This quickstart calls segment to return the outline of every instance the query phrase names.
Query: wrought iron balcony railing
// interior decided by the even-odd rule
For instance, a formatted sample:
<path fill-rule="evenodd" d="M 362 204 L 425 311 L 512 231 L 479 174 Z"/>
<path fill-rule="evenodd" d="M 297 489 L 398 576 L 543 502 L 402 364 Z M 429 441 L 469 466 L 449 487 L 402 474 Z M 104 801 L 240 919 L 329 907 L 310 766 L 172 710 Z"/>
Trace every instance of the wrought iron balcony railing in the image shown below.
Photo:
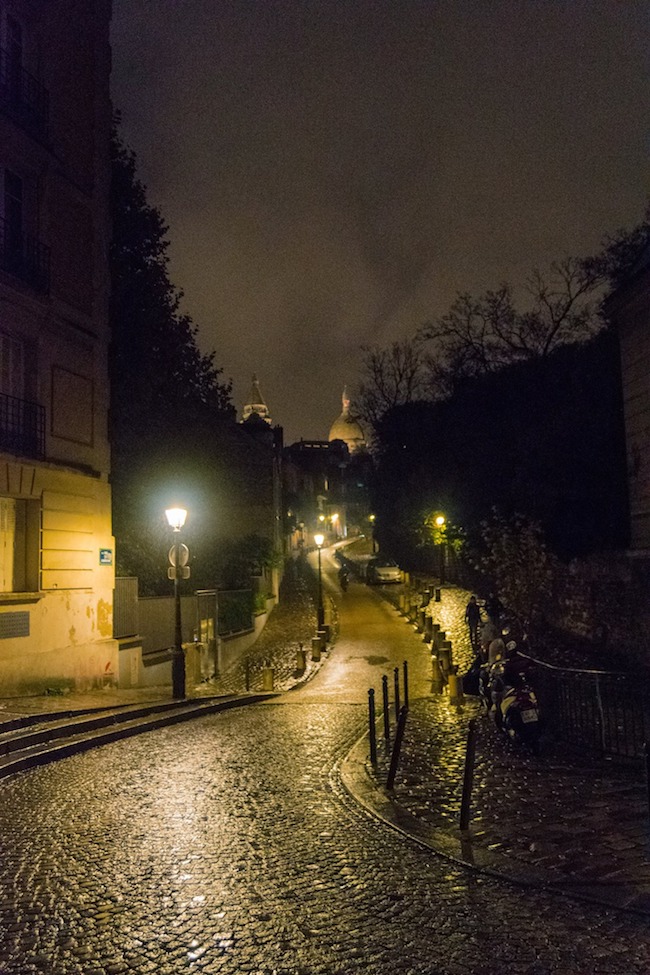
<path fill-rule="evenodd" d="M 0 219 L 0 268 L 23 281 L 39 292 L 45 294 L 49 293 L 50 277 L 50 249 L 39 241 L 24 234 L 17 232 L 6 220 Z"/>
<path fill-rule="evenodd" d="M 16 455 L 37 458 L 45 457 L 45 408 L 39 404 L 0 393 L 0 450 Z"/>
<path fill-rule="evenodd" d="M 0 47 L 0 109 L 13 118 L 15 122 L 35 135 L 46 136 L 49 118 L 49 94 L 46 88 L 32 75 L 27 71 L 4 49 Z"/>

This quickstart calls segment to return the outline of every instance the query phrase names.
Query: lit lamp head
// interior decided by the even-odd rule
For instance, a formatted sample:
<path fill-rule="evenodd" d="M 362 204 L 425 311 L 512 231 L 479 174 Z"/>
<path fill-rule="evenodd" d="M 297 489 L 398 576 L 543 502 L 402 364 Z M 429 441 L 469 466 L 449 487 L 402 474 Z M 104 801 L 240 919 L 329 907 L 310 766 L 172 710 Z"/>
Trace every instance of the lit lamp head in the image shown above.
<path fill-rule="evenodd" d="M 169 526 L 176 532 L 180 531 L 184 526 L 187 514 L 187 510 L 180 507 L 176 507 L 174 508 L 166 509 L 165 513 Z"/>
<path fill-rule="evenodd" d="M 441 514 L 440 514 L 435 517 L 435 525 L 440 528 L 444 526 L 446 521 L 445 516 Z"/>
<path fill-rule="evenodd" d="M 336 523 L 338 521 L 339 517 L 338 513 L 334 512 L 331 517 L 332 523 Z"/>
<path fill-rule="evenodd" d="M 314 541 L 316 545 L 319 549 L 321 548 L 324 542 L 324 535 L 319 533 L 318 533 L 314 535 Z"/>

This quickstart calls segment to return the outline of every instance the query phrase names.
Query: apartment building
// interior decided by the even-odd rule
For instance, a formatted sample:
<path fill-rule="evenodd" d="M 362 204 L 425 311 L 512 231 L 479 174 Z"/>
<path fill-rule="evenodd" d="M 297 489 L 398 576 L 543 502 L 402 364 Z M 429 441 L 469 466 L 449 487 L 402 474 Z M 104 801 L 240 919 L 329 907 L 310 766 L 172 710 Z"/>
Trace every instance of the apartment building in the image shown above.
<path fill-rule="evenodd" d="M 117 647 L 111 636 L 114 577 L 109 474 L 107 349 L 108 345 L 109 141 L 111 117 L 110 94 L 109 0 L 0 0 L 0 694 L 20 694 L 75 686 L 80 689 L 112 681 L 117 671 Z"/>

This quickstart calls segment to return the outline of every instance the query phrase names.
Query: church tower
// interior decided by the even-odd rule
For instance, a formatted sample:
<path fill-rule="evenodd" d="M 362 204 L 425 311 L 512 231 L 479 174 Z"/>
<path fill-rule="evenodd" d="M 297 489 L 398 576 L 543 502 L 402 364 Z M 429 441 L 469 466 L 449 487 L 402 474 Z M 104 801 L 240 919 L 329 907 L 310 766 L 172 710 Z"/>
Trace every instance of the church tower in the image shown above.
<path fill-rule="evenodd" d="M 336 440 L 341 440 L 345 442 L 350 453 L 353 454 L 360 449 L 365 448 L 366 442 L 363 430 L 359 422 L 351 412 L 351 402 L 345 386 L 342 396 L 342 412 L 332 425 L 329 434 L 329 442 Z"/>
<path fill-rule="evenodd" d="M 260 392 L 259 383 L 256 375 L 252 376 L 252 386 L 248 401 L 244 406 L 241 423 L 245 422 L 253 415 L 257 416 L 268 424 L 272 425 L 272 419 L 268 408 Z"/>

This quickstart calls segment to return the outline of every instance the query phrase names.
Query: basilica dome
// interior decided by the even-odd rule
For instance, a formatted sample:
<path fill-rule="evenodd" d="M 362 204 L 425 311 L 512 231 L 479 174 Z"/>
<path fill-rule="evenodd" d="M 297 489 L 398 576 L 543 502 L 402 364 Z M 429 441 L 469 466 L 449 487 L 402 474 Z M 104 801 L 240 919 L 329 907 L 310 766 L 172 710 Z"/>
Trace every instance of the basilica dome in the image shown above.
<path fill-rule="evenodd" d="M 329 442 L 340 440 L 345 442 L 351 454 L 367 445 L 361 424 L 350 410 L 350 400 L 345 388 L 342 397 L 342 412 L 332 425 L 328 438 Z"/>

